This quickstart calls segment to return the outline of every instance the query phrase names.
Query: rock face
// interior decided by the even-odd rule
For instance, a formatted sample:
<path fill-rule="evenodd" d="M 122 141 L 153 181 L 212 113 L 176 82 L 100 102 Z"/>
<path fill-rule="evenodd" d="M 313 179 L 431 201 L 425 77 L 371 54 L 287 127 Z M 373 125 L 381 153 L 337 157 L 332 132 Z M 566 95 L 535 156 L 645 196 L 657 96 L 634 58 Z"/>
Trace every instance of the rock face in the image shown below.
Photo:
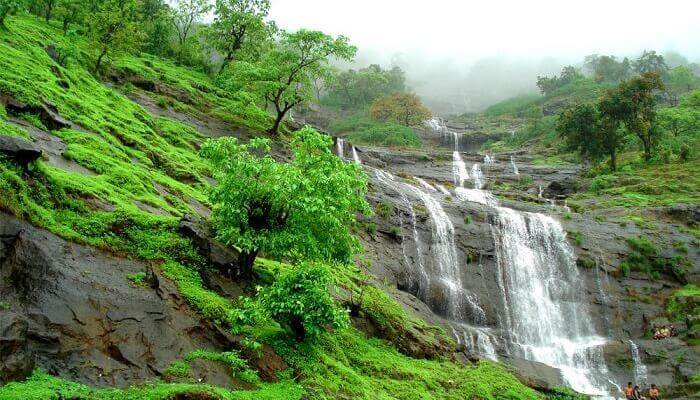
<path fill-rule="evenodd" d="M 233 249 L 221 243 L 214 238 L 214 234 L 211 228 L 207 222 L 191 215 L 184 215 L 178 226 L 178 231 L 184 236 L 190 238 L 197 248 L 202 256 L 214 267 L 230 276 L 238 269 L 239 253 Z"/>
<path fill-rule="evenodd" d="M 95 386 L 112 385 L 121 386 L 137 384 L 163 374 L 171 362 L 180 359 L 188 352 L 197 349 L 220 351 L 230 350 L 236 339 L 202 319 L 189 309 L 172 283 L 160 275 L 158 268 L 133 261 L 117 258 L 100 250 L 67 242 L 56 236 L 0 212 L 0 341 L 0 384 L 24 377 L 35 368 L 40 368 L 50 373 Z M 233 383 L 229 369 L 221 364 L 199 363 L 193 369 L 195 377 L 207 382 L 228 386 Z M 127 275 L 144 271 L 151 275 L 150 285 L 138 286 L 127 279 Z"/>
<path fill-rule="evenodd" d="M 35 160 L 41 156 L 41 151 L 39 147 L 32 143 L 24 139 L 11 136 L 0 136 L 0 153 L 22 167 L 26 169 L 29 163 Z"/>
<path fill-rule="evenodd" d="M 26 113 L 32 114 L 38 116 L 44 126 L 50 130 L 59 130 L 64 128 L 68 128 L 71 126 L 70 122 L 61 117 L 55 106 L 51 104 L 31 105 L 23 103 L 11 97 L 0 94 L 0 103 L 2 103 L 10 114 L 15 115 Z"/>

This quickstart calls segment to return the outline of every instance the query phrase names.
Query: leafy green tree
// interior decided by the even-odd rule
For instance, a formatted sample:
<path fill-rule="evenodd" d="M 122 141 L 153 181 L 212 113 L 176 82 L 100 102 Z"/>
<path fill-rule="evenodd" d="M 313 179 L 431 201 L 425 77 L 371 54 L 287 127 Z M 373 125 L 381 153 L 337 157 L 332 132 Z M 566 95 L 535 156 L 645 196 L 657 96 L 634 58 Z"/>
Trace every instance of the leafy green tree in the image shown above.
<path fill-rule="evenodd" d="M 53 13 L 53 11 L 57 4 L 59 0 L 40 0 L 42 7 L 43 7 L 45 20 L 47 23 L 51 20 Z"/>
<path fill-rule="evenodd" d="M 98 55 L 95 65 L 95 72 L 99 73 L 104 57 L 111 53 L 128 52 L 138 47 L 142 37 L 142 32 L 138 29 L 137 20 L 137 5 L 136 0 L 105 0 L 94 4 L 95 10 L 92 15 L 87 21 L 89 25 L 88 36 L 98 50 Z"/>
<path fill-rule="evenodd" d="M 357 70 L 352 69 L 334 74 L 333 78 L 331 81 L 329 97 L 334 98 L 342 99 L 339 103 L 343 106 L 359 107 L 370 104 L 380 96 L 405 91 L 406 87 L 405 82 L 405 74 L 399 67 L 395 67 L 390 70 L 384 70 L 378 65 L 374 64 L 365 68 Z"/>
<path fill-rule="evenodd" d="M 576 150 L 586 159 L 594 161 L 599 160 L 606 156 L 610 157 L 610 165 L 613 172 L 617 167 L 617 154 L 623 148 L 626 141 L 626 133 L 620 129 L 620 122 L 606 117 L 603 117 L 594 104 L 580 104 L 560 112 L 556 130 L 564 138 L 569 149 Z M 605 109 L 605 99 L 600 99 L 599 107 Z"/>
<path fill-rule="evenodd" d="M 659 110 L 657 119 L 660 126 L 675 137 L 678 137 L 695 132 L 700 132 L 700 109 L 696 109 L 681 107 L 671 107 L 667 108 L 663 108 Z"/>
<path fill-rule="evenodd" d="M 622 122 L 628 131 L 635 134 L 641 142 L 643 147 L 645 160 L 650 160 L 653 154 L 653 150 L 659 138 L 661 131 L 654 127 L 656 100 L 655 96 L 656 92 L 665 89 L 658 73 L 652 72 L 645 72 L 640 76 L 622 82 L 617 88 L 607 91 L 599 108 L 603 116 L 609 119 Z"/>
<path fill-rule="evenodd" d="M 420 99 L 417 95 L 410 93 L 402 93 L 398 92 L 391 95 L 378 98 L 372 105 L 370 112 L 372 117 L 378 120 L 385 121 L 393 121 L 406 126 L 415 126 L 430 118 L 432 115 L 431 111 L 423 105 Z"/>
<path fill-rule="evenodd" d="M 0 0 L 0 28 L 5 28 L 5 20 L 8 15 L 12 15 L 23 8 L 25 5 L 23 0 Z"/>
<path fill-rule="evenodd" d="M 172 10 L 168 5 L 165 0 L 143 0 L 140 2 L 139 15 L 139 23 L 144 34 L 144 39 L 142 45 L 142 50 L 148 53 L 156 55 L 172 55 L 171 50 L 172 50 L 171 41 L 175 34 L 174 28 L 172 22 Z"/>
<path fill-rule="evenodd" d="M 331 327 L 335 329 L 340 329 L 348 326 L 348 313 L 335 303 L 329 292 L 333 279 L 327 266 L 317 263 L 302 263 L 294 268 L 283 273 L 276 282 L 261 291 L 260 301 L 264 309 L 281 325 L 290 329 L 298 342 L 310 339 L 314 339 Z"/>
<path fill-rule="evenodd" d="M 179 52 L 181 57 L 183 51 L 195 27 L 212 8 L 209 0 L 177 0 L 174 5 L 171 15 L 173 25 L 177 35 Z"/>
<path fill-rule="evenodd" d="M 62 24 L 62 28 L 64 33 L 68 32 L 72 24 L 82 22 L 87 13 L 87 8 L 85 2 L 82 0 L 59 0 L 56 6 L 55 12 Z"/>
<path fill-rule="evenodd" d="M 345 163 L 332 153 L 332 138 L 320 134 L 311 128 L 306 127 L 294 133 L 291 143 L 293 157 L 290 163 L 277 162 L 270 154 L 269 139 L 255 138 L 247 144 L 239 144 L 237 140 L 229 137 L 207 142 L 202 149 L 202 155 L 211 161 L 219 184 L 212 191 L 211 200 L 214 205 L 212 220 L 220 239 L 228 245 L 235 246 L 241 250 L 241 274 L 250 276 L 255 258 L 261 252 L 269 256 L 287 258 L 295 261 L 308 260 L 349 262 L 360 250 L 359 242 L 349 231 L 356 222 L 356 213 L 371 213 L 364 197 L 367 189 L 365 176 L 357 165 Z"/>
<path fill-rule="evenodd" d="M 626 56 L 622 61 L 617 61 L 616 56 L 609 56 L 605 55 L 601 56 L 597 55 L 590 55 L 585 58 L 584 67 L 590 71 L 597 82 L 618 82 L 629 77 L 632 68 L 629 60 Z"/>
<path fill-rule="evenodd" d="M 233 61 L 242 49 L 249 53 L 256 53 L 260 50 L 261 44 L 269 38 L 271 34 L 270 30 L 274 31 L 274 25 L 267 25 L 264 20 L 268 13 L 270 6 L 269 0 L 217 0 L 215 8 L 215 18 L 210 28 L 210 40 L 215 49 L 221 53 L 224 58 L 221 68 L 222 72 L 229 63 Z"/>
<path fill-rule="evenodd" d="M 679 66 L 671 70 L 670 70 L 665 81 L 666 92 L 670 102 L 674 106 L 678 104 L 679 97 L 684 93 L 691 91 L 699 85 L 700 85 L 700 79 L 695 75 L 691 69 L 685 66 Z"/>
<path fill-rule="evenodd" d="M 565 66 L 559 76 L 549 77 L 545 77 L 537 76 L 537 86 L 544 95 L 548 96 L 558 89 L 583 77 L 576 68 L 572 66 Z"/>
<path fill-rule="evenodd" d="M 641 74 L 653 72 L 657 74 L 661 77 L 665 77 L 668 71 L 668 67 L 662 55 L 658 54 L 654 51 L 649 51 L 645 50 L 641 56 L 633 62 L 634 70 L 641 75 Z"/>
<path fill-rule="evenodd" d="M 347 37 L 341 36 L 335 38 L 318 31 L 302 30 L 292 33 L 282 32 L 280 39 L 273 48 L 266 52 L 257 61 L 240 61 L 235 64 L 227 84 L 231 89 L 241 84 L 248 92 L 256 94 L 274 107 L 276 114 L 275 120 L 269 133 L 277 133 L 282 121 L 289 110 L 313 100 L 313 81 L 326 76 L 331 72 L 329 61 L 331 57 L 348 61 L 354 57 L 357 49 L 349 44 Z"/>

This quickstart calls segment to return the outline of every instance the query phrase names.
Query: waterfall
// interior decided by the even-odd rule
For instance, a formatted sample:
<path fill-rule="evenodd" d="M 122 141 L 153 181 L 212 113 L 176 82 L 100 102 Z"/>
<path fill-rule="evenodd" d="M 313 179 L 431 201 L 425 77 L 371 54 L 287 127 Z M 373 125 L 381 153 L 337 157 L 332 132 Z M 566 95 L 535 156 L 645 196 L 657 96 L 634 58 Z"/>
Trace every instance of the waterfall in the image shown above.
<path fill-rule="evenodd" d="M 496 249 L 497 277 L 503 300 L 503 311 L 499 317 L 499 324 L 505 335 L 505 349 L 510 354 L 549 365 L 559 369 L 565 382 L 575 390 L 587 394 L 602 396 L 608 395 L 608 372 L 602 352 L 606 339 L 596 334 L 584 301 L 579 296 L 583 292 L 573 252 L 566 239 L 566 235 L 558 221 L 543 214 L 521 212 L 501 206 L 491 193 L 478 189 L 475 184 L 475 189 L 456 188 L 455 192 L 459 200 L 475 202 L 493 207 L 496 214 L 491 225 Z"/>
<path fill-rule="evenodd" d="M 484 165 L 489 166 L 493 165 L 495 162 L 495 158 L 491 157 L 490 155 L 486 154 L 483 161 L 484 163 Z"/>
<path fill-rule="evenodd" d="M 451 194 L 448 189 L 443 186 L 444 185 L 436 184 L 436 188 L 443 194 L 447 196 L 450 196 Z"/>
<path fill-rule="evenodd" d="M 641 387 L 647 386 L 648 377 L 647 376 L 647 369 L 641 360 L 638 347 L 632 340 L 629 340 L 630 349 L 633 362 L 634 370 L 634 382 Z"/>
<path fill-rule="evenodd" d="M 519 175 L 519 172 L 514 160 L 514 158 L 511 154 L 510 159 L 510 161 L 512 169 L 512 171 L 514 175 Z"/>
<path fill-rule="evenodd" d="M 340 138 L 336 138 L 336 150 L 337 154 L 341 159 L 344 158 L 344 139 Z"/>
<path fill-rule="evenodd" d="M 538 198 L 542 199 L 543 197 L 543 189 L 541 185 L 539 185 L 538 196 Z"/>
<path fill-rule="evenodd" d="M 607 385 L 604 380 L 607 370 L 602 353 L 602 346 L 607 342 L 604 338 L 597 335 L 591 323 L 584 301 L 578 298 L 583 291 L 573 253 L 560 224 L 551 217 L 535 213 L 524 213 L 503 207 L 496 207 L 497 214 L 493 227 L 499 273 L 499 284 L 503 292 L 505 308 L 505 330 L 509 335 L 507 344 L 513 354 L 550 365 L 561 370 L 564 379 L 574 390 L 593 395 L 605 395 Z"/>
<path fill-rule="evenodd" d="M 435 192 L 438 190 L 424 180 L 420 178 L 414 177 L 414 178 L 420 185 L 422 187 L 427 190 L 434 192 Z"/>
<path fill-rule="evenodd" d="M 423 293 L 422 299 L 430 304 L 433 294 L 440 293 L 445 294 L 443 304 L 432 304 L 444 310 L 448 317 L 458 321 L 466 321 L 465 307 L 474 322 L 481 323 L 485 322 L 485 313 L 478 304 L 477 299 L 462 286 L 460 266 L 454 241 L 454 226 L 438 200 L 427 192 L 415 186 L 396 180 L 392 175 L 380 170 L 376 170 L 376 176 L 380 183 L 391 188 L 403 196 L 409 196 L 419 199 L 425 206 L 430 216 L 432 227 L 432 236 L 431 247 L 433 258 L 433 277 L 438 278 L 429 281 L 428 287 L 421 287 L 418 293 Z M 436 191 L 433 187 L 421 179 L 415 178 L 427 190 Z M 417 232 L 413 235 L 417 238 Z"/>
<path fill-rule="evenodd" d="M 454 182 L 455 186 L 459 187 L 463 187 L 465 181 L 469 179 L 469 175 L 467 171 L 466 166 L 464 162 L 461 157 L 460 153 L 457 151 L 453 151 L 453 170 Z"/>
<path fill-rule="evenodd" d="M 478 190 L 483 188 L 484 181 L 484 177 L 480 166 L 477 162 L 472 166 L 471 173 L 474 185 L 474 189 Z"/>
<path fill-rule="evenodd" d="M 352 153 L 353 159 L 356 164 L 361 165 L 362 163 L 356 150 L 355 146 L 352 146 Z"/>

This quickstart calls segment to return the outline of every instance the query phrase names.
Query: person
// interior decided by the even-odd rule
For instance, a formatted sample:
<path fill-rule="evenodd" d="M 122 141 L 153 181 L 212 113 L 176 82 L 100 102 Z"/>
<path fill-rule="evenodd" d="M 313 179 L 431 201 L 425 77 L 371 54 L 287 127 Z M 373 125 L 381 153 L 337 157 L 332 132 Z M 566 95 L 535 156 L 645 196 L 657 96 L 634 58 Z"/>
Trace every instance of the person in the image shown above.
<path fill-rule="evenodd" d="M 636 400 L 634 397 L 634 389 L 632 385 L 632 382 L 628 382 L 627 386 L 624 390 L 624 393 L 627 400 Z"/>
<path fill-rule="evenodd" d="M 633 398 L 636 400 L 646 400 L 646 398 L 642 395 L 641 390 L 639 386 L 634 386 L 633 394 Z"/>
<path fill-rule="evenodd" d="M 659 394 L 660 396 L 659 390 L 655 384 L 651 384 L 651 388 L 649 390 L 649 399 L 652 400 L 659 400 Z"/>

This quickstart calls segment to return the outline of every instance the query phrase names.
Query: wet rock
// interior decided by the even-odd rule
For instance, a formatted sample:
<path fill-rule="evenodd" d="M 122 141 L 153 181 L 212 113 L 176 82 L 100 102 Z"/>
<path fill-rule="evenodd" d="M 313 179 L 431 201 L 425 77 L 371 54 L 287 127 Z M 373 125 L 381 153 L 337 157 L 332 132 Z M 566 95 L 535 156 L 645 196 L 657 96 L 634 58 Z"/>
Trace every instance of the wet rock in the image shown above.
<path fill-rule="evenodd" d="M 543 193 L 544 197 L 549 198 L 565 198 L 579 190 L 578 183 L 575 179 L 571 178 L 564 178 L 566 179 L 551 182 L 546 188 Z"/>
<path fill-rule="evenodd" d="M 227 351 L 236 345 L 232 337 L 191 311 L 173 283 L 161 275 L 159 269 L 136 261 L 123 259 L 100 250 L 68 242 L 50 233 L 33 227 L 8 215 L 0 213 L 0 299 L 9 306 L 9 310 L 0 307 L 0 377 L 7 380 L 20 378 L 36 367 L 46 372 L 94 386 L 125 386 L 138 384 L 162 375 L 172 362 L 197 349 Z M 212 376 L 229 378 L 228 387 L 236 385 L 225 365 L 208 365 L 205 378 Z M 127 275 L 151 270 L 150 285 L 138 286 L 128 280 Z"/>
<path fill-rule="evenodd" d="M 178 226 L 178 230 L 182 235 L 191 239 L 201 254 L 209 263 L 220 271 L 236 271 L 238 266 L 239 253 L 233 249 L 224 245 L 215 239 L 213 231 L 207 222 L 190 215 L 184 215 Z"/>
<path fill-rule="evenodd" d="M 517 378 L 525 385 L 539 391 L 547 392 L 556 387 L 562 386 L 564 384 L 561 372 L 557 369 L 542 363 L 527 360 L 519 358 L 509 357 L 503 357 L 499 360 L 514 368 L 514 372 Z"/>
<path fill-rule="evenodd" d="M 31 105 L 23 103 L 8 95 L 0 95 L 0 101 L 5 107 L 9 114 L 16 115 L 27 113 L 37 115 L 45 127 L 50 130 L 58 130 L 71 127 L 71 123 L 60 116 L 57 109 L 53 104 L 49 103 L 38 105 Z"/>
<path fill-rule="evenodd" d="M 17 137 L 0 135 L 0 153 L 23 168 L 27 168 L 28 164 L 41 156 L 41 151 L 39 147 L 32 143 L 24 139 Z"/>

